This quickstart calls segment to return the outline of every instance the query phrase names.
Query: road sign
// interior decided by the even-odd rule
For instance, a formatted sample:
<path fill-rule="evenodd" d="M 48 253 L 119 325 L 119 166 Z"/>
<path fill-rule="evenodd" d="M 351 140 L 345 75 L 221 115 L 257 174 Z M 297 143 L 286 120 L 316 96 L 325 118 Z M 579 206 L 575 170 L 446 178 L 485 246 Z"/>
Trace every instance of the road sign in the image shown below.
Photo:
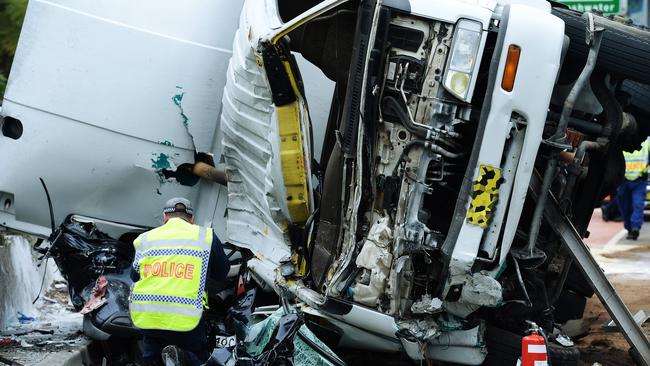
<path fill-rule="evenodd" d="M 605 14 L 619 14 L 621 11 L 621 0 L 605 0 L 595 1 L 573 0 L 562 0 L 558 2 L 565 4 L 571 8 L 571 9 L 584 12 L 591 11 L 596 11 L 601 12 Z"/>

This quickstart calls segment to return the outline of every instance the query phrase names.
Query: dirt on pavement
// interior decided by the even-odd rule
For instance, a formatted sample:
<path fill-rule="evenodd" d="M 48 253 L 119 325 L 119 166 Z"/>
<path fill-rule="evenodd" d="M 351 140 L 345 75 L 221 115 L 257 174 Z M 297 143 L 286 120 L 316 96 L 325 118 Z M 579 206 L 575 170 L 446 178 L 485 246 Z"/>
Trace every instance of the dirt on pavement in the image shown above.
<path fill-rule="evenodd" d="M 629 345 L 621 333 L 617 332 L 606 332 L 602 329 L 602 325 L 610 321 L 609 315 L 595 295 L 587 303 L 584 318 L 588 324 L 590 330 L 588 335 L 576 341 L 581 351 L 581 359 L 585 365 L 592 365 L 595 361 L 605 366 L 629 366 L 635 364 L 628 353 Z M 633 314 L 640 309 L 650 310 L 650 292 L 647 287 L 650 279 L 642 277 L 632 277 L 628 275 L 612 275 L 608 277 L 618 293 Z M 646 334 L 650 334 L 650 324 L 645 324 L 643 328 Z"/>

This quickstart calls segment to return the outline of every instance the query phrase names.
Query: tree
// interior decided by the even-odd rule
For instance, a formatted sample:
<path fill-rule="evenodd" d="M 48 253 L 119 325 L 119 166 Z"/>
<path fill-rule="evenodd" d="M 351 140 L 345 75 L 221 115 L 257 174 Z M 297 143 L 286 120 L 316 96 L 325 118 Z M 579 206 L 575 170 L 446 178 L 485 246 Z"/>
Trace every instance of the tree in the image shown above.
<path fill-rule="evenodd" d="M 21 28 L 27 6 L 28 0 L 0 0 L 0 99 L 3 97 L 7 79 L 13 58 L 16 49 Z"/>

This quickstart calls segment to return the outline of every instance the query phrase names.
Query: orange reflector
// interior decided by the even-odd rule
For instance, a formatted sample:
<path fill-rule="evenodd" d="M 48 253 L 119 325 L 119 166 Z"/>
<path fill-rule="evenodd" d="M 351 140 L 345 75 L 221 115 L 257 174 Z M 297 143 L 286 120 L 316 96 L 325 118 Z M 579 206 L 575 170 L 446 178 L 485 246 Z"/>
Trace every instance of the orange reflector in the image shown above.
<path fill-rule="evenodd" d="M 510 92 L 513 90 L 515 81 L 518 64 L 520 58 L 521 48 L 516 45 L 510 45 L 508 51 L 504 72 L 501 86 L 503 90 Z"/>

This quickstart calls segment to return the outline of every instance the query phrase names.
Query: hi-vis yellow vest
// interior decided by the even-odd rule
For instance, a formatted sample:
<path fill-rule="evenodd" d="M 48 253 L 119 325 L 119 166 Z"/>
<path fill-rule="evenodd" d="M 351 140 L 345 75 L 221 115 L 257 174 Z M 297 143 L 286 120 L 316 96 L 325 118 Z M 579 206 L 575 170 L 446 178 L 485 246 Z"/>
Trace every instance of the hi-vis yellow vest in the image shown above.
<path fill-rule="evenodd" d="M 140 275 L 140 280 L 134 284 L 129 300 L 130 315 L 135 326 L 142 329 L 155 329 L 177 331 L 191 331 L 197 326 L 201 318 L 204 306 L 204 293 L 212 239 L 212 230 L 189 223 L 179 218 L 172 218 L 164 225 L 140 235 L 134 242 L 136 253 L 133 265 Z"/>
<path fill-rule="evenodd" d="M 648 140 L 646 140 L 641 144 L 641 149 L 633 152 L 632 153 L 624 152 L 625 162 L 625 180 L 633 181 L 637 179 L 647 172 L 648 168 L 648 159 L 649 149 Z"/>

